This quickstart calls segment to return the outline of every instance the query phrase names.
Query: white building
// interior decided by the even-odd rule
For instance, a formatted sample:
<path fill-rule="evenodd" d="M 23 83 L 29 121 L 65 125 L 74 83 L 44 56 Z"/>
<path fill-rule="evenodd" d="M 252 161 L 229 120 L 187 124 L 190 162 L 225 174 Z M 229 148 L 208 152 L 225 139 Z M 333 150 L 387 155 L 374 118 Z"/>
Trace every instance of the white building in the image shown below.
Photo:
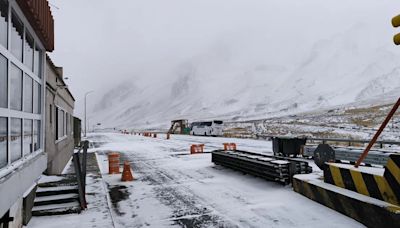
<path fill-rule="evenodd" d="M 47 0 L 0 0 L 0 228 L 6 226 L 7 221 L 14 220 L 8 224 L 12 227 L 20 227 L 27 204 L 26 199 L 34 189 L 37 180 L 47 166 L 47 156 L 44 150 L 44 131 L 45 127 L 44 114 L 44 96 L 46 88 L 45 53 L 54 49 L 54 23 Z"/>

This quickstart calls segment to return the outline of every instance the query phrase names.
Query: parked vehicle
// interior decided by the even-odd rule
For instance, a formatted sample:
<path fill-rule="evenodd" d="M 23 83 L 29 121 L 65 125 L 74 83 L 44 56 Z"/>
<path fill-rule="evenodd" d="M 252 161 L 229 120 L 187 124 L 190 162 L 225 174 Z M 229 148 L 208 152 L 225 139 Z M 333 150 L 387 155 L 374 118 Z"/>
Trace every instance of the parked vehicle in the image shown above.
<path fill-rule="evenodd" d="M 215 121 L 194 122 L 191 125 L 191 135 L 213 136 L 223 136 L 223 121 L 217 120 L 213 120 Z"/>

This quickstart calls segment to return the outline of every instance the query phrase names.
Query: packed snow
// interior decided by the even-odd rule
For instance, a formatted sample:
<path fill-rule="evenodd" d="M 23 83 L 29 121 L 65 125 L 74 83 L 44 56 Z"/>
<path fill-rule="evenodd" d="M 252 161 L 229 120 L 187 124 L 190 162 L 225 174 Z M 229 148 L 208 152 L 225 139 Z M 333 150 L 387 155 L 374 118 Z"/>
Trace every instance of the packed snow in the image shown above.
<path fill-rule="evenodd" d="M 233 142 L 237 144 L 238 149 L 271 154 L 271 142 L 258 140 L 171 135 L 171 140 L 166 140 L 164 135 L 160 135 L 156 138 L 112 133 L 90 134 L 89 139 L 98 143 L 94 143 L 104 180 L 107 184 L 110 195 L 114 218 L 118 227 L 140 227 L 144 226 L 155 227 L 319 227 L 323 223 L 328 227 L 363 227 L 361 224 L 324 206 L 314 202 L 294 192 L 290 186 L 284 186 L 222 167 L 211 163 L 211 153 L 189 155 L 189 148 L 191 144 L 204 143 L 206 152 L 216 149 L 221 149 L 224 142 Z M 126 183 L 120 181 L 121 175 L 108 175 L 107 152 L 121 152 L 121 161 L 130 161 L 135 181 Z M 324 223 L 328 219 L 330 223 Z"/>
<path fill-rule="evenodd" d="M 232 142 L 237 144 L 238 149 L 267 154 L 272 154 L 272 146 L 270 141 L 248 139 L 239 139 L 215 137 L 200 137 L 180 135 L 171 135 L 171 139 L 167 140 L 165 134 L 160 134 L 155 138 L 115 133 L 90 133 L 87 138 L 91 141 L 92 148 L 88 152 L 95 153 L 101 172 L 101 179 L 90 174 L 87 178 L 88 189 L 87 193 L 88 209 L 79 214 L 39 217 L 34 217 L 27 227 L 67 227 L 208 227 L 320 227 L 322 223 L 326 227 L 364 227 L 360 223 L 309 199 L 293 191 L 291 186 L 285 186 L 226 168 L 212 163 L 210 151 L 223 148 L 222 143 Z M 135 180 L 131 182 L 121 182 L 121 174 L 108 175 L 108 160 L 106 155 L 110 152 L 118 152 L 121 156 L 121 162 L 126 161 L 130 162 Z M 206 153 L 190 155 L 189 150 L 190 145 L 204 143 Z M 310 162 L 313 166 L 314 175 L 321 175 L 321 171 Z"/>

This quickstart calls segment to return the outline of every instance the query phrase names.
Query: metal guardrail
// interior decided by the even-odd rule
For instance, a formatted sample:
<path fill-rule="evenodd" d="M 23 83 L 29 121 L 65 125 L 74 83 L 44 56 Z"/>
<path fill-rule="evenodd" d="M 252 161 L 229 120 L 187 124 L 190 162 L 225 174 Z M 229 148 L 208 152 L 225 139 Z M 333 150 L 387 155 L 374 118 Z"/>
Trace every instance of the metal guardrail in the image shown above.
<path fill-rule="evenodd" d="M 324 145 L 327 142 L 339 142 L 358 143 L 365 143 L 365 144 L 370 142 L 370 140 L 354 139 L 333 138 L 319 138 L 305 137 L 297 136 L 299 137 L 293 136 L 286 136 L 270 135 L 260 134 L 256 134 L 256 137 L 265 139 L 270 140 L 275 137 L 282 138 L 304 138 L 308 141 L 307 142 L 321 141 Z M 386 140 L 378 140 L 377 142 L 376 140 L 376 144 L 383 145 L 400 145 L 400 141 Z"/>
<path fill-rule="evenodd" d="M 322 144 L 326 144 L 326 142 L 345 142 L 349 143 L 349 146 L 351 146 L 351 143 L 364 143 L 362 144 L 368 143 L 371 141 L 369 140 L 364 140 L 350 139 L 346 139 L 328 138 L 307 138 L 307 141 L 312 141 L 310 142 L 318 141 L 322 141 Z M 377 142 L 375 143 L 380 145 L 380 148 L 383 148 L 383 145 L 400 145 L 400 141 L 390 141 L 382 140 L 380 141 L 375 141 Z"/>
<path fill-rule="evenodd" d="M 76 176 L 78 185 L 79 199 L 81 209 L 83 209 L 87 208 L 86 195 L 85 197 L 86 191 L 86 174 L 87 168 L 86 170 L 87 164 L 87 150 L 89 146 L 89 141 L 86 140 L 81 142 L 81 147 L 78 152 L 73 154 L 73 162 Z M 82 149 L 82 154 L 81 152 Z"/>
<path fill-rule="evenodd" d="M 362 153 L 364 149 L 360 148 L 341 147 L 329 146 L 333 150 L 331 156 L 333 156 L 335 161 L 347 161 L 351 163 L 355 163 Z M 394 152 L 378 150 L 371 150 L 365 159 L 363 163 L 370 165 L 379 165 L 383 166 L 386 165 L 389 155 L 394 153 Z M 317 145 L 305 145 L 303 148 L 303 156 L 308 157 L 316 157 L 316 151 L 318 147 Z M 326 153 L 329 151 L 325 151 Z"/>

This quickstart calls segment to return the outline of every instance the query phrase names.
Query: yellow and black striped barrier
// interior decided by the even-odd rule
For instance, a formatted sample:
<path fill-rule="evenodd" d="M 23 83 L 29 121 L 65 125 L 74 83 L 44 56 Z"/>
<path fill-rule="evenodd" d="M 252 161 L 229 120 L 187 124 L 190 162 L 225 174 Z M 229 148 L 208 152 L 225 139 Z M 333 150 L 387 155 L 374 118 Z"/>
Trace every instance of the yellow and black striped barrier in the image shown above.
<path fill-rule="evenodd" d="M 380 175 L 363 172 L 356 168 L 343 167 L 339 164 L 331 163 L 327 163 L 324 170 L 324 182 L 343 188 L 377 199 L 399 206 L 400 206 L 400 154 L 391 154 L 385 167 L 383 176 Z"/>
<path fill-rule="evenodd" d="M 294 191 L 298 192 L 308 198 L 354 219 L 368 227 L 373 228 L 400 227 L 400 207 L 383 201 L 379 201 L 360 194 L 354 194 L 354 192 L 326 183 L 317 175 L 313 174 L 301 174 L 294 176 L 292 183 Z"/>

